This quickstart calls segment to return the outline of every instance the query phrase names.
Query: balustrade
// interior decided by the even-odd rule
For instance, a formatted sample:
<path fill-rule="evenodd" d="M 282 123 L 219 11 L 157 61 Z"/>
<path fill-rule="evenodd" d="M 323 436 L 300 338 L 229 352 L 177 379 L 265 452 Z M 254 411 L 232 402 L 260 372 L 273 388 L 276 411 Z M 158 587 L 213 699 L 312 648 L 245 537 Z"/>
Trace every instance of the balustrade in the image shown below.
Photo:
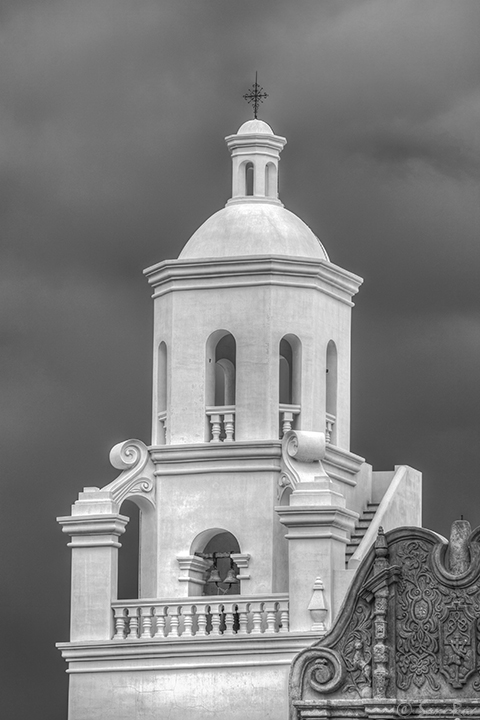
<path fill-rule="evenodd" d="M 235 406 L 213 406 L 206 408 L 206 413 L 209 418 L 211 429 L 211 437 L 210 442 L 230 442 L 234 441 L 235 425 Z"/>
<path fill-rule="evenodd" d="M 333 432 L 336 420 L 336 416 L 327 412 L 326 414 L 325 437 L 326 443 L 331 443 L 332 439 Z"/>
<path fill-rule="evenodd" d="M 236 636 L 259 635 L 269 635 L 288 632 L 289 609 L 287 595 L 274 595 L 258 597 L 229 596 L 228 600 L 201 597 L 184 600 L 122 600 L 113 602 L 114 626 L 114 640 L 154 639 L 162 641 L 180 638 L 210 637 L 218 639 Z"/>
<path fill-rule="evenodd" d="M 285 404 L 279 404 L 280 424 L 280 437 L 282 438 L 287 432 L 293 428 L 294 421 L 296 416 L 300 414 L 301 407 L 299 405 Z"/>

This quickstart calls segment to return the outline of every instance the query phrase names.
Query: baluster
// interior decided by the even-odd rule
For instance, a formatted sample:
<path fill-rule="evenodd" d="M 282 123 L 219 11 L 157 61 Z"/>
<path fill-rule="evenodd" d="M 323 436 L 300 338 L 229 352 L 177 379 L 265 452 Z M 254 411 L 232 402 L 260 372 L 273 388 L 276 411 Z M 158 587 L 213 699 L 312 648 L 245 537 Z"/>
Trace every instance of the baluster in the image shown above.
<path fill-rule="evenodd" d="M 294 416 L 292 412 L 290 411 L 284 411 L 283 414 L 282 431 L 284 436 L 288 431 L 289 431 L 293 428 L 292 427 Z"/>
<path fill-rule="evenodd" d="M 234 632 L 234 622 L 235 618 L 232 605 L 225 608 L 224 617 L 225 627 L 224 634 L 230 636 L 237 633 Z"/>
<path fill-rule="evenodd" d="M 224 418 L 225 442 L 232 442 L 234 439 L 234 413 L 225 413 Z"/>
<path fill-rule="evenodd" d="M 244 635 L 248 634 L 248 616 L 247 611 L 245 608 L 241 610 L 239 610 L 239 627 L 238 634 Z"/>
<path fill-rule="evenodd" d="M 212 607 L 211 612 L 212 612 L 211 617 L 212 626 L 211 635 L 218 636 L 222 634 L 220 628 L 222 620 L 222 615 L 221 606 L 217 606 L 213 609 Z"/>
<path fill-rule="evenodd" d="M 271 602 L 267 604 L 266 613 L 266 627 L 265 632 L 272 633 L 276 632 L 275 623 L 276 625 L 276 609 L 277 603 Z"/>
<path fill-rule="evenodd" d="M 158 613 L 156 613 L 156 630 L 153 637 L 159 637 L 160 639 L 164 639 L 166 635 L 166 611 L 164 607 L 160 607 Z"/>
<path fill-rule="evenodd" d="M 138 637 L 139 623 L 138 608 L 129 608 L 129 637 L 133 639 Z"/>
<path fill-rule="evenodd" d="M 141 606 L 140 610 L 141 624 L 141 638 L 151 638 L 152 636 L 153 609 L 150 607 L 146 608 Z"/>
<path fill-rule="evenodd" d="M 170 629 L 169 636 L 179 637 L 179 607 L 169 609 L 170 625 Z"/>
<path fill-rule="evenodd" d="M 332 415 L 328 414 L 327 414 L 326 418 L 325 433 L 325 437 L 326 443 L 330 443 L 332 438 L 333 430 L 335 425 L 336 417 Z"/>
<path fill-rule="evenodd" d="M 199 608 L 197 606 L 197 612 L 198 630 L 196 634 L 199 636 L 205 636 L 208 634 L 206 629 L 208 620 L 207 615 L 208 610 L 206 606 L 203 606 Z"/>
<path fill-rule="evenodd" d="M 126 626 L 127 620 L 125 614 L 126 612 L 124 608 L 115 608 L 114 613 L 114 625 L 115 629 L 114 640 L 121 640 L 125 639 L 126 630 Z"/>
<path fill-rule="evenodd" d="M 210 417 L 212 436 L 211 442 L 220 442 L 221 426 L 221 419 L 219 414 L 212 414 Z"/>
<path fill-rule="evenodd" d="M 255 606 L 252 610 L 253 614 L 253 625 L 251 633 L 254 634 L 262 634 L 262 604 L 256 603 L 255 602 Z"/>
<path fill-rule="evenodd" d="M 280 620 L 279 633 L 287 633 L 289 630 L 289 612 L 288 605 L 286 608 L 282 603 L 280 606 Z"/>
<path fill-rule="evenodd" d="M 182 636 L 186 636 L 190 637 L 194 635 L 193 630 L 193 610 L 192 606 L 187 606 L 183 609 L 182 614 L 184 618 L 184 630 Z"/>

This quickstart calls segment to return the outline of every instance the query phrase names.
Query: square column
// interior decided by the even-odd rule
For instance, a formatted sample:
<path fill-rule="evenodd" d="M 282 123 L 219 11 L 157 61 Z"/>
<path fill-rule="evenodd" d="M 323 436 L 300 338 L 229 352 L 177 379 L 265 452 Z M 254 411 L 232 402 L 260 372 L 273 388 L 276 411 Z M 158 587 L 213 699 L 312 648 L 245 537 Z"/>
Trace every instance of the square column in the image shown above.
<path fill-rule="evenodd" d="M 333 489 L 333 483 L 327 476 L 314 482 L 299 483 L 290 498 L 290 506 L 276 507 L 281 523 L 289 529 L 286 537 L 289 542 L 289 607 L 291 631 L 308 631 L 312 629 L 313 620 L 308 608 L 317 576 L 321 576 L 325 587 L 325 598 L 328 612 L 327 621 L 331 622 L 334 594 L 335 570 L 345 569 L 345 549 L 358 514 L 345 508 L 345 498 Z"/>
<path fill-rule="evenodd" d="M 109 500 L 109 493 L 103 493 L 95 488 L 85 488 L 86 492 L 80 493 L 80 499 L 73 507 L 71 516 L 56 518 L 64 532 L 71 536 L 68 546 L 72 548 L 70 641 L 95 640 L 111 640 L 113 633 L 113 617 L 111 603 L 117 598 L 118 550 L 121 546 L 117 539 L 124 533 L 128 518 L 113 511 L 114 503 Z"/>

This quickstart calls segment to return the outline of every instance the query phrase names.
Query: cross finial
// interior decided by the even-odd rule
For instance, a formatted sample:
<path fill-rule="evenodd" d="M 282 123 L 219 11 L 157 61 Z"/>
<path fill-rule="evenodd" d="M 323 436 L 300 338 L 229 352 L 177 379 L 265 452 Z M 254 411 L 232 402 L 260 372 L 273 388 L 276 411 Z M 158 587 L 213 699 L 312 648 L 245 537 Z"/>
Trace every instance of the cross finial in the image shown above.
<path fill-rule="evenodd" d="M 263 87 L 259 86 L 257 79 L 257 71 L 255 77 L 255 82 L 252 87 L 252 89 L 243 96 L 248 103 L 252 105 L 254 113 L 254 118 L 257 119 L 258 108 L 260 103 L 262 103 L 264 99 L 268 97 L 268 94 L 264 92 Z"/>

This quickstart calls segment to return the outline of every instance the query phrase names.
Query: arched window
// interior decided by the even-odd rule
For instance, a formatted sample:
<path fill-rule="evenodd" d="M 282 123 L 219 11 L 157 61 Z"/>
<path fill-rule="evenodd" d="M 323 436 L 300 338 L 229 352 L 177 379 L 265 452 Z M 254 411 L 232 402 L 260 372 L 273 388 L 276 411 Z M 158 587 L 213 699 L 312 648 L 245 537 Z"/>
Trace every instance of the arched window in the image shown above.
<path fill-rule="evenodd" d="M 139 597 L 139 540 L 140 518 L 140 511 L 137 505 L 133 501 L 125 500 L 121 506 L 121 514 L 126 515 L 129 519 L 126 531 L 121 537 L 120 541 L 122 546 L 118 555 L 118 599 L 133 599 Z"/>
<path fill-rule="evenodd" d="M 206 440 L 210 442 L 233 441 L 235 428 L 236 362 L 236 341 L 232 334 L 224 330 L 217 330 L 208 338 L 206 346 L 206 385 L 205 389 L 206 407 Z"/>
<path fill-rule="evenodd" d="M 284 337 L 280 342 L 280 356 L 279 379 L 279 399 L 280 403 L 288 404 L 292 404 L 292 380 L 293 358 L 293 351 L 289 342 Z"/>
<path fill-rule="evenodd" d="M 277 169 L 273 163 L 267 163 L 265 170 L 265 195 L 268 197 L 277 197 Z"/>
<path fill-rule="evenodd" d="M 167 422 L 167 345 L 162 341 L 159 346 L 157 364 L 157 417 L 158 423 L 157 444 L 166 444 L 166 436 L 165 429 Z"/>
<path fill-rule="evenodd" d="M 299 338 L 292 334 L 288 334 L 281 339 L 279 346 L 279 394 L 280 416 L 280 438 L 295 425 L 298 427 L 297 419 L 300 413 L 301 385 L 301 344 Z"/>
<path fill-rule="evenodd" d="M 212 333 L 207 342 L 206 375 L 206 406 L 223 406 L 235 404 L 235 379 L 236 357 L 236 341 L 232 334 L 224 330 L 219 330 Z"/>
<path fill-rule="evenodd" d="M 210 567 L 206 574 L 204 590 L 204 595 L 234 595 L 240 593 L 240 582 L 237 578 L 239 571 L 230 555 L 240 553 L 240 547 L 238 541 L 234 535 L 228 531 L 220 528 L 213 528 L 203 532 L 197 537 L 192 545 L 191 554 L 199 555 L 211 563 Z"/>
<path fill-rule="evenodd" d="M 335 443 L 337 438 L 337 349 L 335 344 L 332 340 L 327 344 L 326 363 L 326 436 L 327 442 Z"/>
<path fill-rule="evenodd" d="M 253 196 L 254 192 L 254 166 L 252 162 L 247 162 L 245 165 L 245 196 Z"/>

